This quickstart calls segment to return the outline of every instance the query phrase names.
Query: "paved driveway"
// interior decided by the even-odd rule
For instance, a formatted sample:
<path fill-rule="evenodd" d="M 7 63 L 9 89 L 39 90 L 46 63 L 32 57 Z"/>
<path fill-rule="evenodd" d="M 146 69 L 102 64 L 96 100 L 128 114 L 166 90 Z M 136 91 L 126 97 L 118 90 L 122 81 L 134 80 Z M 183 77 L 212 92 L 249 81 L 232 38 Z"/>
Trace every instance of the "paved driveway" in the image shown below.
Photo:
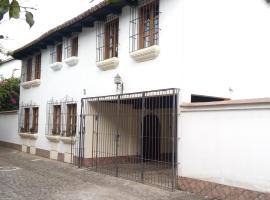
<path fill-rule="evenodd" d="M 191 194 L 182 192 L 180 191 L 172 192 L 141 184 L 109 176 L 99 174 L 83 169 L 79 169 L 72 165 L 46 159 L 20 152 L 11 149 L 0 147 L 0 200 L 19 200 L 44 199 L 48 200 L 52 199 L 63 200 L 118 200 L 168 200 L 202 200 L 202 199 Z"/>

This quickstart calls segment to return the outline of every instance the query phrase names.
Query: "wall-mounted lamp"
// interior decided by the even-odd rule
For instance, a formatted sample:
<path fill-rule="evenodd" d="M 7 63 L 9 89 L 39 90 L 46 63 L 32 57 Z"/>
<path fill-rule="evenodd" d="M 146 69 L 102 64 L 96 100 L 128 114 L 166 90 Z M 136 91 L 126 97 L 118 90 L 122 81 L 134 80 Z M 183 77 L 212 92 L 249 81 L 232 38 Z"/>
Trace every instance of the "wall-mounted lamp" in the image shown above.
<path fill-rule="evenodd" d="M 116 84 L 117 88 L 116 89 L 117 93 L 123 94 L 124 89 L 124 85 L 122 79 L 118 73 L 114 78 L 114 83 Z"/>

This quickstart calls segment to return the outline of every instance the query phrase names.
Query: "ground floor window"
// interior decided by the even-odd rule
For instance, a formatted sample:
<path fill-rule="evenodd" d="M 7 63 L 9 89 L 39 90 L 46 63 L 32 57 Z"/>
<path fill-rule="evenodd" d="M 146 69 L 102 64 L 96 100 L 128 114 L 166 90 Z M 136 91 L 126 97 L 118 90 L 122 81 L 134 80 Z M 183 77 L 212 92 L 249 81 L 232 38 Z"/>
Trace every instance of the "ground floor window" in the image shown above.
<path fill-rule="evenodd" d="M 46 130 L 46 134 L 49 135 L 58 135 L 68 137 L 75 136 L 77 131 L 77 104 L 75 101 L 71 100 L 65 98 L 65 99 L 59 101 L 53 100 L 49 101 L 47 105 L 47 115 Z"/>
<path fill-rule="evenodd" d="M 38 131 L 38 127 L 39 111 L 39 107 L 35 105 L 29 104 L 21 104 L 20 108 L 19 119 L 19 132 L 22 133 L 37 133 Z"/>

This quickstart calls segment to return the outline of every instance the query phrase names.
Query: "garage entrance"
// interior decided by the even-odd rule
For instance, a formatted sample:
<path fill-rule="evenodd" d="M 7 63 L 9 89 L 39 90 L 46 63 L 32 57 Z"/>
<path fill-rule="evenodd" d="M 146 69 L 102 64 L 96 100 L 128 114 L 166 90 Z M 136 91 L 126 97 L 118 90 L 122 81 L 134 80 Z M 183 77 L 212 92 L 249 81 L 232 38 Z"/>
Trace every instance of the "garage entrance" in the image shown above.
<path fill-rule="evenodd" d="M 177 110 L 179 89 L 167 89 L 165 90 L 159 90 L 109 96 L 82 98 L 81 119 L 80 144 L 79 162 L 82 166 L 86 166 L 91 170 L 148 184 L 159 186 L 163 188 L 171 189 L 175 189 L 175 184 L 177 164 L 176 156 L 177 144 Z"/>

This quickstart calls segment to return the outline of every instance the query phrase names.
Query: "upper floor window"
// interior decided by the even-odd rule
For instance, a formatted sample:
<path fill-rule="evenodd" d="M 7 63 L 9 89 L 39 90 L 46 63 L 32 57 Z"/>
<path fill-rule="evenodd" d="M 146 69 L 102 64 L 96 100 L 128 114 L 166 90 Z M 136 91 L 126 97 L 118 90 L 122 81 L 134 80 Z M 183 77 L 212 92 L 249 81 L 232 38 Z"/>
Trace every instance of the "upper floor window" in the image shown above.
<path fill-rule="evenodd" d="M 131 10 L 130 32 L 130 51 L 132 52 L 141 49 L 149 47 L 154 45 L 158 45 L 159 43 L 159 0 L 141 0 L 138 7 L 132 7 Z"/>
<path fill-rule="evenodd" d="M 109 15 L 106 20 L 105 22 L 99 22 L 96 27 L 97 29 L 97 62 L 98 62 L 115 57 L 118 57 L 118 41 L 119 33 L 119 20 L 118 16 L 114 15 Z"/>
<path fill-rule="evenodd" d="M 50 53 L 50 57 L 51 63 L 60 62 L 62 62 L 62 47 L 63 49 L 62 43 L 60 43 L 56 45 L 52 47 L 51 46 Z"/>
<path fill-rule="evenodd" d="M 40 79 L 41 75 L 41 54 L 39 53 L 34 56 L 29 58 L 25 61 L 25 65 L 23 65 L 22 73 L 21 78 L 22 82 L 26 82 L 31 81 L 36 79 Z"/>
<path fill-rule="evenodd" d="M 64 40 L 64 57 L 67 58 L 75 56 L 78 56 L 78 36 L 73 37 L 69 38 L 68 38 Z"/>
<path fill-rule="evenodd" d="M 20 109 L 19 118 L 19 132 L 22 133 L 37 133 L 38 131 L 38 126 L 39 112 L 39 108 L 38 106 L 29 104 L 30 105 L 21 105 Z"/>

